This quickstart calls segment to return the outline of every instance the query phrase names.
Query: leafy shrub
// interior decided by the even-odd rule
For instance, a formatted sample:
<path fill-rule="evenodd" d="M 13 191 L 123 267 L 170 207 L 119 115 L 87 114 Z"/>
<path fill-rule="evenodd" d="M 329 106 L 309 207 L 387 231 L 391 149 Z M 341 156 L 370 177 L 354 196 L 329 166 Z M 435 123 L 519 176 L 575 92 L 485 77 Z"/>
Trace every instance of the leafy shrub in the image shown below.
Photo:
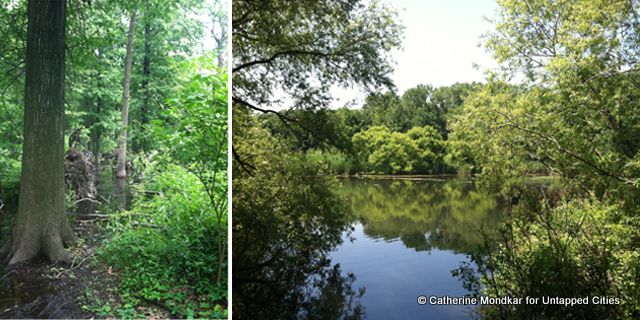
<path fill-rule="evenodd" d="M 511 222 L 504 231 L 504 241 L 487 257 L 477 259 L 483 274 L 482 285 L 468 285 L 476 280 L 471 273 L 459 272 L 467 281 L 468 287 L 474 287 L 486 296 L 539 297 L 539 304 L 506 305 L 484 306 L 480 312 L 487 318 L 506 319 L 540 317 L 552 319 L 637 319 L 640 315 L 640 251 L 636 245 L 640 235 L 638 226 L 640 222 L 637 218 L 626 218 L 618 206 L 606 204 L 592 197 L 591 199 L 566 201 L 551 209 L 546 201 L 519 206 Z M 570 306 L 558 305 L 545 305 L 541 303 L 541 297 L 565 297 L 588 298 L 590 303 Z M 618 300 L 619 304 L 598 304 L 593 301 L 593 297 L 605 297 Z"/>
<path fill-rule="evenodd" d="M 353 160 L 345 153 L 334 148 L 327 150 L 310 149 L 306 152 L 303 159 L 301 160 L 315 172 L 327 174 L 353 174 L 357 172 L 357 167 Z"/>
<path fill-rule="evenodd" d="M 110 241 L 100 249 L 99 257 L 121 273 L 122 298 L 130 300 L 134 306 L 138 299 L 153 301 L 164 306 L 175 315 L 182 317 L 221 317 L 226 315 L 218 303 L 226 298 L 226 282 L 217 287 L 215 279 L 217 261 L 215 240 L 219 236 L 226 237 L 226 228 L 219 230 L 205 190 L 197 177 L 179 166 L 168 165 L 159 167 L 149 166 L 145 179 L 146 183 L 136 186 L 138 194 L 131 210 L 116 214 L 110 222 L 110 228 L 114 235 Z M 226 225 L 226 217 L 222 225 Z"/>

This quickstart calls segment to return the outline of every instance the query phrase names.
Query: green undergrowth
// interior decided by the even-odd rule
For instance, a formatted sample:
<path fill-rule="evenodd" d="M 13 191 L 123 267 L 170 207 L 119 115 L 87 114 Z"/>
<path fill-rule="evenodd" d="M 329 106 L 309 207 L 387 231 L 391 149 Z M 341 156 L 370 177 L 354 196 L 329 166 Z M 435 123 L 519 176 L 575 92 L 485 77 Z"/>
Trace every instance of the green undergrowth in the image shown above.
<path fill-rule="evenodd" d="M 227 283 L 225 278 L 218 286 L 216 282 L 217 259 L 216 254 L 216 240 L 220 231 L 226 237 L 226 230 L 218 230 L 214 213 L 212 212 L 206 192 L 197 177 L 181 167 L 170 165 L 147 170 L 143 184 L 134 185 L 135 200 L 130 210 L 114 213 L 108 227 L 113 236 L 98 252 L 99 260 L 112 267 L 120 279 L 117 292 L 122 304 L 117 308 L 99 306 L 98 315 L 102 316 L 135 317 L 136 313 L 126 313 L 121 309 L 132 309 L 143 301 L 162 306 L 174 316 L 184 318 L 226 318 Z"/>

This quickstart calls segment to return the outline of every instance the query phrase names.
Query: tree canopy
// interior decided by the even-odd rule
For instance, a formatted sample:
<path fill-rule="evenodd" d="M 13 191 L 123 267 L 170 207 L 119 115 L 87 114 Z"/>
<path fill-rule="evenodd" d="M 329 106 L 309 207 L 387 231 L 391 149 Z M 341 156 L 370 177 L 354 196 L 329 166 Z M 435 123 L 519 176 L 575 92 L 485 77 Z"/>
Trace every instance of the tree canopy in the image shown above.
<path fill-rule="evenodd" d="M 365 3 L 355 0 L 338 1 L 301 1 L 293 3 L 289 1 L 234 1 L 232 18 L 233 34 L 233 98 L 234 108 L 277 114 L 280 119 L 297 130 L 309 133 L 322 132 L 316 121 L 313 126 L 302 125 L 293 117 L 274 111 L 279 108 L 315 110 L 325 108 L 331 104 L 330 89 L 335 86 L 361 86 L 367 88 L 393 87 L 389 77 L 392 67 L 391 52 L 400 45 L 402 29 L 396 21 L 397 17 L 392 9 L 376 1 Z"/>

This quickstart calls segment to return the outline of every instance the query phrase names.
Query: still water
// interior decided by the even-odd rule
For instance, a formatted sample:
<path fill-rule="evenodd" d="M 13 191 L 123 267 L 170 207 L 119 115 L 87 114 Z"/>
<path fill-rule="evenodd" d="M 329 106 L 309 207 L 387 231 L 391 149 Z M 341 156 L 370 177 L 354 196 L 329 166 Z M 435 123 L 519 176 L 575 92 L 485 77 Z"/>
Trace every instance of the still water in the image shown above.
<path fill-rule="evenodd" d="M 78 318 L 91 316 L 81 311 L 78 306 L 74 308 L 75 300 L 82 290 L 79 282 L 47 276 L 46 272 L 49 268 L 48 263 L 43 260 L 37 260 L 35 264 L 16 271 L 7 271 L 0 268 L 0 318 Z M 110 171 L 105 170 L 99 174 L 98 192 L 101 205 L 95 208 L 100 213 L 106 213 L 129 208 L 131 201 L 131 192 L 127 179 L 113 179 Z M 0 228 L 3 232 L 0 243 L 7 241 L 10 234 L 8 219 L 4 219 L 0 225 Z M 91 234 L 82 238 L 88 243 L 96 243 L 102 240 L 104 234 Z M 11 215 L 15 215 L 17 208 L 12 208 Z M 79 230 L 75 230 L 77 235 L 82 236 Z"/>
<path fill-rule="evenodd" d="M 460 267 L 463 262 L 471 263 L 470 254 L 481 253 L 485 235 L 495 233 L 498 226 L 503 208 L 494 196 L 478 191 L 470 180 L 453 179 L 399 180 L 342 179 L 340 193 L 348 199 L 355 219 L 352 232 L 344 232 L 343 237 L 344 241 L 328 255 L 333 264 L 339 264 L 343 273 L 351 273 L 356 277 L 351 287 L 365 290 L 358 302 L 364 307 L 364 316 L 368 319 L 469 319 L 473 310 L 471 306 L 454 306 L 418 305 L 417 300 L 418 295 L 463 296 L 467 293 L 461 281 L 450 272 Z"/>

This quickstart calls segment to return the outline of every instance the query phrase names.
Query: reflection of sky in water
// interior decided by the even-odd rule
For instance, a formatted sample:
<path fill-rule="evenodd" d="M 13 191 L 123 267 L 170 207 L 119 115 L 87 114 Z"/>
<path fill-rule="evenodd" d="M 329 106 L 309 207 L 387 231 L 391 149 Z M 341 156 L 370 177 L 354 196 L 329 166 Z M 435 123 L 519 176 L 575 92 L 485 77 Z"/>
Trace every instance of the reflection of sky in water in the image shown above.
<path fill-rule="evenodd" d="M 330 256 L 332 262 L 341 264 L 343 272 L 352 272 L 357 276 L 352 288 L 366 287 L 366 292 L 360 301 L 365 308 L 366 319 L 470 319 L 470 306 L 447 306 L 417 305 L 418 295 L 439 295 L 462 296 L 467 293 L 459 280 L 451 275 L 451 270 L 458 268 L 461 262 L 470 260 L 464 255 L 437 249 L 418 252 L 413 249 L 408 249 L 399 239 L 395 240 L 374 239 L 366 235 L 361 224 L 356 224 L 351 237 L 356 239 L 352 242 L 347 239 Z"/>
<path fill-rule="evenodd" d="M 366 287 L 366 292 L 360 300 L 368 319 L 469 319 L 474 306 L 460 306 L 418 305 L 417 300 L 418 295 L 452 296 L 459 297 L 468 294 L 460 280 L 452 275 L 451 271 L 460 267 L 462 262 L 470 262 L 469 253 L 480 253 L 484 239 L 482 232 L 495 233 L 503 208 L 494 196 L 478 191 L 470 181 L 456 178 L 427 181 L 407 181 L 342 179 L 340 193 L 350 199 L 352 212 L 360 221 L 354 224 L 355 229 L 350 237 L 355 239 L 352 243 L 348 238 L 329 255 L 333 264 L 340 263 L 343 273 L 352 272 L 356 278 L 352 288 Z"/>

